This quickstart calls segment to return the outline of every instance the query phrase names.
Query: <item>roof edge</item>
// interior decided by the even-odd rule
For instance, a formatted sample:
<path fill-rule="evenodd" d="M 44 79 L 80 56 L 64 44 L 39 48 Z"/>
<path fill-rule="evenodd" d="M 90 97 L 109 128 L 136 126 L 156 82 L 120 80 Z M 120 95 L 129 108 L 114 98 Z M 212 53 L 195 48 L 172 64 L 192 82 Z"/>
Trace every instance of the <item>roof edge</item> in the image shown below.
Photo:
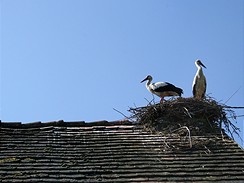
<path fill-rule="evenodd" d="M 91 122 L 79 121 L 71 121 L 57 120 L 59 121 L 43 122 L 40 121 L 27 123 L 17 122 L 4 122 L 0 121 L 0 128 L 17 128 L 15 129 L 22 128 L 36 128 L 53 126 L 60 127 L 83 127 L 100 126 L 104 126 L 123 125 L 134 125 L 134 123 L 128 120 L 124 120 L 108 121 L 104 120 Z"/>

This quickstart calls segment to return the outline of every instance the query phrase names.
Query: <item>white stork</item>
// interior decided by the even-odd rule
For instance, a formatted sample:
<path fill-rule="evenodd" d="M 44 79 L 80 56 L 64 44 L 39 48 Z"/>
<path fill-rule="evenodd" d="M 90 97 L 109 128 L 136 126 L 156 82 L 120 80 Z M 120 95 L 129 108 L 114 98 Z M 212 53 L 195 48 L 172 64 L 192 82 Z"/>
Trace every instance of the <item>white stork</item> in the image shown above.
<path fill-rule="evenodd" d="M 197 60 L 196 59 L 195 64 L 198 69 L 195 76 L 193 81 L 192 90 L 194 98 L 201 99 L 205 97 L 207 83 L 206 85 L 206 79 L 203 73 L 202 68 L 202 67 L 206 68 L 203 63 L 199 60 Z"/>
<path fill-rule="evenodd" d="M 172 84 L 167 82 L 161 82 L 151 83 L 152 79 L 153 79 L 152 76 L 148 75 L 145 79 L 141 81 L 141 83 L 147 80 L 146 87 L 148 90 L 150 92 L 156 95 L 161 98 L 160 102 L 163 103 L 164 97 L 169 96 L 181 96 L 182 93 L 183 95 L 183 90 L 180 88 L 176 87 Z"/>

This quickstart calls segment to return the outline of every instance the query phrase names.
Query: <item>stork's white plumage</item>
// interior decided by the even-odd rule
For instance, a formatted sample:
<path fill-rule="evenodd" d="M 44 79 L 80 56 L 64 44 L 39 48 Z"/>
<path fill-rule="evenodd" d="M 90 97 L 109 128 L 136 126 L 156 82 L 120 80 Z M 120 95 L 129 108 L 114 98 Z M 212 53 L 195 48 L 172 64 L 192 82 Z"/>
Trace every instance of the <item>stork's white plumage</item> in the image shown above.
<path fill-rule="evenodd" d="M 183 91 L 182 89 L 177 87 L 170 83 L 166 82 L 161 82 L 151 83 L 152 79 L 153 79 L 152 76 L 148 75 L 145 79 L 141 81 L 141 83 L 147 80 L 146 87 L 148 90 L 149 91 L 154 94 L 161 98 L 160 102 L 163 102 L 164 98 L 164 97 L 169 96 L 181 96 L 182 93 L 183 95 Z"/>
<path fill-rule="evenodd" d="M 205 97 L 207 82 L 206 84 L 206 79 L 203 73 L 202 68 L 202 67 L 206 68 L 203 63 L 199 60 L 197 60 L 196 59 L 195 64 L 198 69 L 195 76 L 193 81 L 192 90 L 194 98 L 201 99 Z"/>

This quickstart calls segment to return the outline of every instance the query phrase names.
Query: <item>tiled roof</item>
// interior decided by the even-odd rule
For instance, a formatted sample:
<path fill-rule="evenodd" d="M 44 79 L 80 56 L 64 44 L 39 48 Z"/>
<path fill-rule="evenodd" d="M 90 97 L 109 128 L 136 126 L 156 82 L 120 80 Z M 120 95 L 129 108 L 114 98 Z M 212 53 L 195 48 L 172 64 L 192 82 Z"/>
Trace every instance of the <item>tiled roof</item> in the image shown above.
<path fill-rule="evenodd" d="M 104 121 L 91 123 L 79 122 L 69 122 L 57 121 L 59 122 L 41 123 L 41 122 L 25 124 L 17 123 L 1 123 L 0 136 L 0 182 L 95 182 L 210 182 L 214 181 L 225 182 L 244 182 L 244 151 L 231 139 L 226 136 L 223 140 L 221 136 L 191 136 L 192 147 L 189 146 L 189 139 L 185 137 L 180 137 L 175 134 L 168 135 L 154 134 L 144 131 L 142 127 L 135 125 L 128 121 L 120 121 L 110 122 Z"/>

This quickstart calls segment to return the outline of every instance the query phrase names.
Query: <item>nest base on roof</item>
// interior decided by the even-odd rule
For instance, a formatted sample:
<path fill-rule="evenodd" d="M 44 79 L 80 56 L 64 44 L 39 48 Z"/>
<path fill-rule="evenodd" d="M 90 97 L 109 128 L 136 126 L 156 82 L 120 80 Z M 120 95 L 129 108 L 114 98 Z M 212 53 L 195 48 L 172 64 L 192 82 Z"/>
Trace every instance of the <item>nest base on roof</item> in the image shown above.
<path fill-rule="evenodd" d="M 166 137 L 165 144 L 164 148 L 174 150 L 189 149 L 203 149 L 204 153 L 207 148 L 207 152 L 211 152 L 210 150 L 213 145 L 216 146 L 215 142 L 217 138 L 221 137 L 222 139 L 227 133 L 231 135 L 232 139 L 234 139 L 233 134 L 234 132 L 238 135 L 239 128 L 237 128 L 228 118 L 235 119 L 236 116 L 234 112 L 230 107 L 220 104 L 213 99 L 212 98 L 208 98 L 201 100 L 193 98 L 179 98 L 175 99 L 169 100 L 163 103 L 155 104 L 149 103 L 146 107 L 130 108 L 129 110 L 132 114 L 131 119 L 136 121 L 143 125 L 145 130 L 158 133 L 162 136 Z M 176 137 L 180 141 L 175 144 L 171 141 L 167 142 L 167 137 L 172 137 L 172 136 Z M 229 117 L 226 117 L 228 113 Z"/>
<path fill-rule="evenodd" d="M 207 98 L 203 100 L 192 98 L 178 98 L 171 100 L 165 101 L 164 103 L 154 104 L 149 104 L 148 106 L 135 108 L 130 108 L 129 112 L 133 113 L 131 117 L 138 121 L 148 130 L 155 132 L 159 132 L 166 135 L 176 133 L 179 135 L 186 135 L 187 130 L 178 130 L 184 127 L 188 128 L 192 136 L 201 136 L 217 134 L 222 134 L 222 130 L 232 134 L 231 126 L 235 131 L 239 129 L 233 125 L 230 121 L 227 116 L 227 112 L 230 112 L 233 117 L 235 113 L 231 110 L 226 111 L 225 105 L 220 104 L 211 98 Z M 222 127 L 223 123 L 225 130 Z"/>

